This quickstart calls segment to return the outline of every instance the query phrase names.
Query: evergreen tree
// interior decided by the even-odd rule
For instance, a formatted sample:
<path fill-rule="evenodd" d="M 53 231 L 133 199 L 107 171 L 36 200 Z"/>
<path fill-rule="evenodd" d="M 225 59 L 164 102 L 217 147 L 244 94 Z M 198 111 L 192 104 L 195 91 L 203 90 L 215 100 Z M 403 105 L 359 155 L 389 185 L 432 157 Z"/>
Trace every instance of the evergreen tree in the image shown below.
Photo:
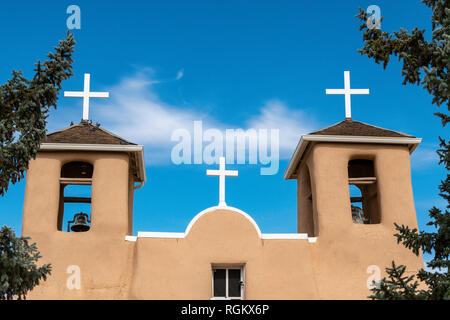
<path fill-rule="evenodd" d="M 0 87 L 0 195 L 3 196 L 6 192 L 10 182 L 14 184 L 24 177 L 24 173 L 28 168 L 29 160 L 35 158 L 41 142 L 46 133 L 46 120 L 51 106 L 56 107 L 57 98 L 62 82 L 72 76 L 72 56 L 75 42 L 72 34 L 68 32 L 67 38 L 59 42 L 59 46 L 55 48 L 55 53 L 50 52 L 48 56 L 49 60 L 42 63 L 38 61 L 36 65 L 35 74 L 31 80 L 26 79 L 20 71 L 12 71 L 12 78 Z"/>
<path fill-rule="evenodd" d="M 34 286 L 38 285 L 41 280 L 45 281 L 47 276 L 51 273 L 51 264 L 46 264 L 37 268 L 36 263 L 41 257 L 35 243 L 29 244 L 30 237 L 17 237 L 12 229 L 4 225 L 0 231 L 0 300 L 11 300 L 16 297 L 19 299 L 25 299 L 27 292 L 33 289 Z"/>
<path fill-rule="evenodd" d="M 378 64 L 382 63 L 384 69 L 388 66 L 391 56 L 397 56 L 403 64 L 402 70 L 403 84 L 408 84 L 422 85 L 433 97 L 432 102 L 438 106 L 446 105 L 450 112 L 450 81 L 448 74 L 450 67 L 450 0 L 422 0 L 423 3 L 431 9 L 432 36 L 429 42 L 424 37 L 425 30 L 414 29 L 409 33 L 403 29 L 392 34 L 369 26 L 375 24 L 367 22 L 371 19 L 360 7 L 357 17 L 363 22 L 360 28 L 363 33 L 364 46 L 359 51 L 362 55 L 366 55 Z M 391 268 L 386 268 L 388 277 L 381 280 L 378 287 L 374 287 L 370 298 L 375 299 L 450 299 L 450 277 L 449 273 L 450 233 L 450 174 L 444 179 L 439 187 L 439 195 L 448 202 L 445 212 L 435 207 L 429 210 L 430 221 L 426 225 L 434 227 L 435 232 L 427 232 L 411 229 L 407 226 L 395 224 L 397 241 L 417 255 L 421 251 L 434 255 L 433 259 L 427 263 L 427 267 L 440 269 L 440 272 L 432 272 L 421 269 L 418 273 L 409 276 L 405 275 L 406 266 L 398 265 L 393 261 Z M 441 147 L 437 150 L 440 160 L 439 164 L 443 164 L 448 172 L 450 168 L 450 143 L 443 138 L 439 137 Z M 434 113 L 439 117 L 444 127 L 450 120 L 449 114 L 444 112 Z"/>
<path fill-rule="evenodd" d="M 0 195 L 4 196 L 10 183 L 14 184 L 24 177 L 24 173 L 28 168 L 29 160 L 34 159 L 42 141 L 46 134 L 46 119 L 52 106 L 56 108 L 57 97 L 61 88 L 62 81 L 72 76 L 72 56 L 75 42 L 72 34 L 68 32 L 66 39 L 59 41 L 59 46 L 55 47 L 55 52 L 47 54 L 49 59 L 42 63 L 38 61 L 36 65 L 35 74 L 31 80 L 26 79 L 20 71 L 12 71 L 12 78 L 0 87 Z M 9 228 L 5 226 L 0 230 L 0 300 L 17 298 L 24 299 L 27 292 L 48 276 L 51 271 L 50 263 L 37 268 L 36 263 L 41 256 L 35 244 L 28 244 L 29 237 L 16 237 L 14 232 Z"/>

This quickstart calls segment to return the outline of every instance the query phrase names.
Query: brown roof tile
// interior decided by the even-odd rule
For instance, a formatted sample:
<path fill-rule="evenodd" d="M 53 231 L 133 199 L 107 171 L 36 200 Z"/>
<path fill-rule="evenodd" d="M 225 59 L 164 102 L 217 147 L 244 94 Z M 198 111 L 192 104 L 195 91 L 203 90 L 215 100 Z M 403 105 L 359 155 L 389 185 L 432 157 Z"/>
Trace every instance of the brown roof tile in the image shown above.
<path fill-rule="evenodd" d="M 64 143 L 87 144 L 111 144 L 130 145 L 134 145 L 134 144 L 107 131 L 102 128 L 98 125 L 94 125 L 91 123 L 83 120 L 80 124 L 72 125 L 64 129 L 48 134 L 46 138 L 43 142 L 48 143 Z"/>
<path fill-rule="evenodd" d="M 349 119 L 345 119 L 345 120 L 329 127 L 324 128 L 320 130 L 310 133 L 312 135 L 333 135 L 356 136 L 365 136 L 388 137 L 403 137 L 414 138 L 413 136 L 399 132 L 394 131 L 378 127 Z"/>

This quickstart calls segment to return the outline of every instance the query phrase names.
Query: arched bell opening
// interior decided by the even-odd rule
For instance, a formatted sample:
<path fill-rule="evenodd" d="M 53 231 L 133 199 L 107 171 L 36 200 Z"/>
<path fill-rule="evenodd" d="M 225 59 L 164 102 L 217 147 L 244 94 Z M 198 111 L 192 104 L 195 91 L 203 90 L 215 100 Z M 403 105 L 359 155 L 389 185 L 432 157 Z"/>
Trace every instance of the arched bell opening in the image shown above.
<path fill-rule="evenodd" d="M 381 217 L 379 209 L 378 191 L 377 180 L 373 160 L 360 159 L 349 160 L 348 167 L 349 187 L 350 191 L 351 217 L 354 224 L 377 224 L 381 222 Z"/>
<path fill-rule="evenodd" d="M 91 204 L 92 200 L 91 191 L 93 171 L 94 169 L 92 164 L 85 162 L 76 161 L 67 163 L 61 167 L 60 186 L 60 191 L 59 210 L 57 224 L 58 231 L 73 232 L 85 232 L 90 230 L 91 216 Z"/>

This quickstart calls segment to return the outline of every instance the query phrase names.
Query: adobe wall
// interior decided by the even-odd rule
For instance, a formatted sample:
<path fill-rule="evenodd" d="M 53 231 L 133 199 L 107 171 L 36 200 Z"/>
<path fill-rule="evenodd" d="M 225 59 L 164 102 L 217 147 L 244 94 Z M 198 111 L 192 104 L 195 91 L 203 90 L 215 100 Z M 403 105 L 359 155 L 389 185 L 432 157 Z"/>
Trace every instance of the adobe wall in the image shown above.
<path fill-rule="evenodd" d="M 131 290 L 133 299 L 210 299 L 212 295 L 212 264 L 240 264 L 245 266 L 245 299 L 318 299 L 311 261 L 311 248 L 314 244 L 305 239 L 261 239 L 259 228 L 250 222 L 248 218 L 230 208 L 224 209 L 206 210 L 194 224 L 185 237 L 181 239 L 137 238 L 136 245 L 135 266 Z"/>
<path fill-rule="evenodd" d="M 313 146 L 307 161 L 312 182 L 314 214 L 318 217 L 316 223 L 318 240 L 312 248 L 314 271 L 321 297 L 329 299 L 348 299 L 367 296 L 366 282 L 368 277 L 367 268 L 372 265 L 379 266 L 382 272 L 381 277 L 385 276 L 385 267 L 391 266 L 392 259 L 398 264 L 405 264 L 411 272 L 423 267 L 422 254 L 418 258 L 409 250 L 397 242 L 394 236 L 395 231 L 394 222 L 417 228 L 417 221 L 415 212 L 411 182 L 410 155 L 407 146 L 321 143 Z M 356 224 L 352 223 L 347 169 L 348 161 L 356 158 L 373 160 L 377 179 L 379 204 L 381 212 L 381 223 L 372 225 Z"/>
<path fill-rule="evenodd" d="M 234 208 L 210 209 L 198 215 L 188 228 L 183 238 L 138 237 L 135 242 L 125 240 L 131 228 L 129 219 L 130 201 L 129 159 L 127 154 L 111 153 L 59 153 L 41 152 L 30 164 L 27 176 L 23 223 L 23 234 L 31 236 L 44 257 L 38 263 L 52 263 L 52 275 L 29 295 L 30 299 L 210 299 L 212 295 L 212 264 L 245 264 L 245 299 L 365 299 L 370 293 L 367 287 L 367 266 L 378 265 L 384 276 L 384 269 L 394 259 L 414 270 L 423 266 L 422 257 L 418 258 L 402 246 L 395 243 L 393 222 L 417 227 L 410 178 L 409 152 L 406 147 L 399 146 L 341 145 L 324 143 L 315 145 L 307 159 L 310 172 L 316 222 L 317 242 L 310 242 L 306 239 L 264 239 L 258 227 L 249 216 Z M 60 167 L 67 161 L 87 161 L 95 165 L 92 189 L 92 229 L 85 233 L 65 233 L 57 230 Z M 347 162 L 354 157 L 373 157 L 379 189 L 379 198 L 382 216 L 380 225 L 353 224 L 350 213 Z M 81 271 L 81 290 L 69 290 L 65 284 L 70 275 L 66 272 L 69 265 L 78 265 Z"/>
<path fill-rule="evenodd" d="M 128 231 L 129 187 L 129 157 L 126 153 L 84 152 L 40 152 L 35 160 L 31 161 L 27 174 L 23 216 L 22 235 L 33 237 L 31 242 L 36 242 L 43 258 L 39 260 L 39 264 L 51 262 L 52 266 L 52 275 L 31 293 L 28 298 L 70 299 L 127 298 L 130 279 L 126 278 L 131 274 L 129 262 L 133 253 L 133 246 L 123 240 Z M 57 221 L 59 201 L 59 179 L 62 165 L 71 161 L 85 161 L 94 165 L 93 181 L 91 189 L 92 195 L 91 218 L 91 231 L 83 233 L 72 233 L 57 231 Z M 82 277 L 81 290 L 68 290 L 65 284 L 70 275 L 66 271 L 71 264 L 81 267 Z"/>
<path fill-rule="evenodd" d="M 259 229 L 249 218 L 229 208 L 225 209 L 205 210 L 182 239 L 138 237 L 135 242 L 127 241 L 119 235 L 112 237 L 104 237 L 93 231 L 82 233 L 67 233 L 57 232 L 45 237 L 41 234 L 33 233 L 33 241 L 36 241 L 44 257 L 41 261 L 52 262 L 53 271 L 48 280 L 31 292 L 28 299 L 200 299 L 209 300 L 212 296 L 212 272 L 211 268 L 213 264 L 243 264 L 245 269 L 245 299 L 318 299 L 311 258 L 311 246 L 315 246 L 306 239 L 262 239 Z M 81 290 L 69 290 L 65 284 L 70 275 L 65 272 L 68 265 L 79 265 L 81 273 Z"/>

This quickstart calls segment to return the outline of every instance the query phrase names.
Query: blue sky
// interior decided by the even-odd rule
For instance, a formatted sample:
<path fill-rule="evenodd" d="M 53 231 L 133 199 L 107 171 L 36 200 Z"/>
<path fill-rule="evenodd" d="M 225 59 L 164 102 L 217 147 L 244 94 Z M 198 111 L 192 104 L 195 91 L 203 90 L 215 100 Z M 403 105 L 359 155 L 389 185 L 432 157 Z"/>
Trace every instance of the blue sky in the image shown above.
<path fill-rule="evenodd" d="M 227 178 L 227 203 L 250 214 L 264 233 L 296 232 L 296 182 L 283 180 L 283 175 L 293 150 L 301 135 L 341 121 L 344 117 L 344 97 L 325 95 L 325 88 L 343 88 L 343 70 L 350 70 L 352 88 L 370 88 L 370 96 L 352 96 L 352 111 L 353 119 L 423 138 L 423 142 L 412 156 L 412 176 L 415 203 L 420 230 L 424 229 L 431 206 L 445 207 L 445 203 L 437 196 L 438 186 L 445 173 L 434 152 L 438 144 L 438 136 L 446 136 L 438 118 L 432 115 L 439 109 L 431 101 L 431 97 L 420 87 L 401 84 L 401 65 L 394 59 L 387 71 L 356 51 L 362 46 L 359 22 L 355 17 L 359 7 L 365 8 L 373 4 L 379 5 L 383 18 L 382 29 L 388 31 L 418 27 L 429 31 L 431 27 L 429 9 L 418 1 L 233 1 L 144 1 L 130 0 L 125 2 L 101 1 L 8 1 L 0 4 L 0 33 L 3 45 L 0 51 L 0 84 L 9 78 L 12 69 L 23 70 L 26 76 L 31 77 L 35 62 L 46 55 L 66 33 L 67 6 L 75 4 L 81 8 L 81 30 L 75 30 L 74 76 L 63 84 L 63 90 L 78 91 L 83 87 L 83 73 L 91 73 L 91 91 L 110 91 L 110 99 L 91 99 L 91 115 L 93 121 L 131 141 L 145 145 L 148 182 L 135 192 L 134 231 L 165 231 L 182 232 L 194 216 L 203 209 L 218 204 L 218 178 L 206 176 L 206 169 L 216 169 L 216 165 L 176 165 L 170 162 L 170 150 L 176 144 L 170 141 L 170 131 L 177 127 L 191 129 L 195 120 L 203 120 L 206 127 L 243 129 L 269 124 L 280 127 L 280 168 L 278 174 L 269 176 L 260 175 L 260 165 L 231 165 L 230 169 L 239 170 L 239 178 Z M 6 196 L 0 199 L 0 225 L 11 225 L 20 235 L 25 182 L 11 186 Z M 48 125 L 49 132 L 68 126 L 71 121 L 78 122 L 82 114 L 82 99 L 64 98 L 61 94 L 57 110 L 52 112 Z"/>

